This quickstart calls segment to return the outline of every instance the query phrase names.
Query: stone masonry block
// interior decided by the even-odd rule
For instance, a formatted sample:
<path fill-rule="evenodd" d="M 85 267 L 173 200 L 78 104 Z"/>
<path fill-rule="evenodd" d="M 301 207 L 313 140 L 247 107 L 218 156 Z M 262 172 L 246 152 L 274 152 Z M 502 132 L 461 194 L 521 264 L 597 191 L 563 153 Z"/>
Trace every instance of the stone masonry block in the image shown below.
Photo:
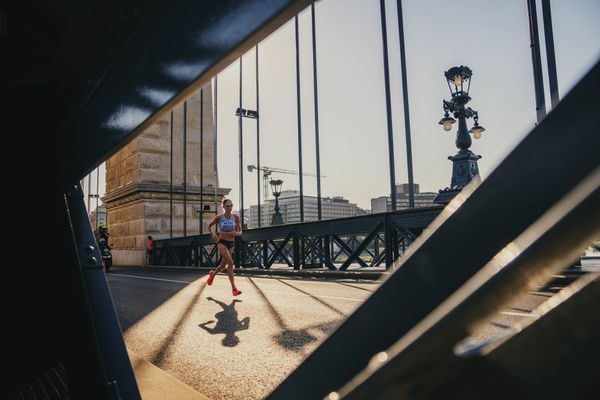
<path fill-rule="evenodd" d="M 170 150 L 170 145 L 169 141 L 158 138 L 152 137 L 140 137 L 140 152 L 153 153 L 169 154 Z"/>
<path fill-rule="evenodd" d="M 176 233 L 174 232 L 182 232 L 183 230 L 183 223 L 182 219 L 175 219 L 174 217 L 173 222 L 173 226 L 174 236 L 178 236 L 174 234 Z M 163 219 L 163 229 L 169 232 L 170 226 L 170 220 L 168 219 Z"/>
<path fill-rule="evenodd" d="M 131 206 L 127 207 L 127 220 L 130 221 L 134 220 L 143 219 L 145 218 L 145 208 L 143 203 L 141 202 L 138 202 L 131 204 Z"/>
<path fill-rule="evenodd" d="M 160 137 L 160 129 L 159 125 L 155 123 L 149 127 L 138 137 L 139 139 L 148 138 L 155 139 Z"/>
<path fill-rule="evenodd" d="M 137 169 L 127 173 L 123 174 L 121 177 L 120 182 L 120 186 L 123 186 L 139 182 L 139 178 L 140 174 L 138 169 Z"/>
<path fill-rule="evenodd" d="M 140 219 L 129 222 L 129 233 L 132 234 L 144 234 L 145 232 L 145 228 L 144 219 Z"/>
<path fill-rule="evenodd" d="M 123 243 L 122 245 L 123 239 L 122 241 L 123 237 L 116 237 L 109 240 L 109 244 L 112 244 L 113 248 L 123 248 Z"/>
<path fill-rule="evenodd" d="M 149 153 L 145 152 L 139 154 L 139 167 L 144 168 L 161 168 L 165 166 L 163 165 L 169 161 L 168 155 L 161 154 L 155 153 Z"/>
<path fill-rule="evenodd" d="M 113 237 L 118 237 L 123 236 L 129 234 L 129 227 L 128 223 L 114 223 L 109 226 L 109 234 Z"/>
<path fill-rule="evenodd" d="M 170 209 L 169 211 L 170 206 L 168 202 L 146 202 L 144 205 L 145 209 L 145 213 L 146 217 L 161 216 L 170 216 Z"/>
<path fill-rule="evenodd" d="M 183 217 L 183 206 L 182 202 L 181 204 L 174 203 L 173 206 L 173 213 L 172 213 L 174 218 L 177 217 Z"/>
<path fill-rule="evenodd" d="M 136 249 L 135 244 L 136 244 L 135 240 L 135 236 L 127 236 L 123 237 L 123 249 Z"/>
<path fill-rule="evenodd" d="M 139 250 L 130 249 L 126 250 L 113 250 L 113 265 L 126 266 L 140 266 L 145 265 L 145 258 L 146 258 L 144 250 Z"/>
<path fill-rule="evenodd" d="M 140 161 L 139 157 L 139 153 L 135 153 L 126 159 L 124 164 L 125 170 L 128 173 L 135 170 L 139 167 Z"/>
<path fill-rule="evenodd" d="M 169 183 L 170 179 L 169 168 L 158 167 L 160 168 L 155 168 L 151 169 L 145 168 L 140 169 L 139 173 L 140 173 L 140 182 L 163 183 Z"/>
<path fill-rule="evenodd" d="M 130 142 L 123 147 L 119 152 L 122 158 L 121 160 L 125 159 L 129 157 L 138 151 L 138 139 L 136 138 Z"/>
<path fill-rule="evenodd" d="M 145 250 L 146 248 L 147 235 L 136 235 L 135 238 L 135 246 L 138 250 L 139 249 Z"/>
<path fill-rule="evenodd" d="M 148 233 L 159 232 L 162 230 L 163 225 L 162 223 L 163 219 L 161 218 L 148 218 L 148 216 L 145 220 L 144 229 L 144 233 Z"/>

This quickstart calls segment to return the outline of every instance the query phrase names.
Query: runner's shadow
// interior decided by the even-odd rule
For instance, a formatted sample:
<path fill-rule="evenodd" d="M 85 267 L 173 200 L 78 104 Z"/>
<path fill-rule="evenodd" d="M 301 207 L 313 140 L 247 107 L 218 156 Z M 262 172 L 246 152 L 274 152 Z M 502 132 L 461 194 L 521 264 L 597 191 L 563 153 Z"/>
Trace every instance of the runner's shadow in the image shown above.
<path fill-rule="evenodd" d="M 246 317 L 240 321 L 238 321 L 238 313 L 235 309 L 235 303 L 240 302 L 242 300 L 235 299 L 228 305 L 209 296 L 207 299 L 213 301 L 221 306 L 224 310 L 215 314 L 216 321 L 216 325 L 212 328 L 207 326 L 215 321 L 211 320 L 198 325 L 211 334 L 226 334 L 222 341 L 222 344 L 227 347 L 233 347 L 239 344 L 239 339 L 235 334 L 236 332 L 249 329 L 249 325 L 250 317 Z"/>

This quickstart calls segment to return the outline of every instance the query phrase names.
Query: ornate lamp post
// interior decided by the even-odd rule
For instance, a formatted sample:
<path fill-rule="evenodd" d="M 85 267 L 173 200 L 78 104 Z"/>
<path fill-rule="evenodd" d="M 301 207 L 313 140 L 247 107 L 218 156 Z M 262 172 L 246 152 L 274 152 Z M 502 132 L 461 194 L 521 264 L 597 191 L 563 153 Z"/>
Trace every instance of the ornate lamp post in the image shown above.
<path fill-rule="evenodd" d="M 269 182 L 271 186 L 272 193 L 275 198 L 275 205 L 274 212 L 272 216 L 271 224 L 272 226 L 277 225 L 283 225 L 283 219 L 281 214 L 279 211 L 279 207 L 278 198 L 281 193 L 281 189 L 283 181 L 278 179 L 279 180 L 272 180 Z"/>
<path fill-rule="evenodd" d="M 465 107 L 470 100 L 469 91 L 472 73 L 471 69 L 465 66 L 451 68 L 444 73 L 451 93 L 450 101 L 443 100 L 444 117 L 439 122 L 448 133 L 458 118 L 458 129 L 455 144 L 459 150 L 456 155 L 447 157 L 453 162 L 453 169 L 450 187 L 440 190 L 433 202 L 440 204 L 448 204 L 456 194 L 473 179 L 479 179 L 479 172 L 477 162 L 481 157 L 469 150 L 472 143 L 470 132 L 476 140 L 481 138 L 481 133 L 486 130 L 478 124 L 478 112 L 469 107 Z M 466 121 L 469 117 L 474 119 L 474 125 L 469 131 Z M 450 116 L 451 112 L 455 118 Z"/>

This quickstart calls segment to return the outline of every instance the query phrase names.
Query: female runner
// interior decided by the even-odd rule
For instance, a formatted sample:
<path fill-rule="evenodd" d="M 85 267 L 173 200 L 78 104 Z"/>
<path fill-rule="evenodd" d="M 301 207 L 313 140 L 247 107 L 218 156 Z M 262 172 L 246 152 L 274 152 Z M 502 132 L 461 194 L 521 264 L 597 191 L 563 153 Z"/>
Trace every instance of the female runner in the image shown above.
<path fill-rule="evenodd" d="M 210 223 L 208 227 L 213 239 L 217 242 L 218 250 L 222 258 L 219 266 L 214 270 L 210 271 L 207 283 L 209 286 L 212 285 L 215 275 L 222 271 L 226 266 L 228 275 L 232 288 L 233 296 L 239 296 L 242 292 L 235 287 L 233 270 L 234 266 L 232 255 L 235 249 L 235 236 L 242 236 L 242 228 L 239 216 L 232 213 L 233 204 L 230 199 L 223 199 L 222 204 L 225 213 L 216 216 Z M 212 226 L 217 226 L 216 230 L 213 230 Z"/>

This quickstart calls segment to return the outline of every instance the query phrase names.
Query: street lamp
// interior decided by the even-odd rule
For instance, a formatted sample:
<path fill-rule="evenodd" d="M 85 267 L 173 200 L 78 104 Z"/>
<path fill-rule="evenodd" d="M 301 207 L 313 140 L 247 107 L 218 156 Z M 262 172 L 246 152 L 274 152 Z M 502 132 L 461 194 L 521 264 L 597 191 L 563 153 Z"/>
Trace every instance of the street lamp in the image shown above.
<path fill-rule="evenodd" d="M 458 120 L 458 129 L 455 142 L 458 151 L 456 155 L 447 157 L 453 162 L 451 186 L 441 190 L 433 201 L 438 204 L 448 204 L 456 194 L 473 179 L 479 179 L 479 173 L 477 161 L 481 156 L 475 154 L 469 150 L 472 143 L 470 132 L 475 139 L 479 139 L 485 130 L 478 122 L 478 112 L 470 107 L 465 107 L 470 100 L 469 94 L 472 72 L 468 66 L 452 67 L 444 73 L 451 95 L 450 101 L 443 100 L 444 117 L 439 122 L 447 133 L 452 129 L 452 125 Z M 474 125 L 469 131 L 466 121 L 469 117 L 474 119 Z"/>
<path fill-rule="evenodd" d="M 243 150 L 242 127 L 242 121 L 244 117 L 247 118 L 256 119 L 258 124 L 258 118 L 259 116 L 258 111 L 246 109 L 239 107 L 236 110 L 235 114 L 238 118 L 238 135 L 239 157 L 239 188 L 240 192 L 239 197 L 240 201 L 239 208 L 242 225 L 244 228 L 244 195 L 243 168 Z M 242 102 L 241 69 L 241 57 L 240 60 L 240 106 Z"/>
<path fill-rule="evenodd" d="M 246 109 L 238 107 L 235 114 L 236 116 L 240 116 L 249 118 L 256 119 L 258 118 L 258 111 Z"/>
<path fill-rule="evenodd" d="M 279 179 L 277 180 L 272 180 L 269 182 L 271 186 L 272 193 L 275 198 L 275 205 L 274 212 L 272 217 L 271 226 L 278 225 L 283 225 L 283 219 L 279 209 L 278 197 L 279 197 L 281 193 L 281 189 L 283 181 Z"/>

